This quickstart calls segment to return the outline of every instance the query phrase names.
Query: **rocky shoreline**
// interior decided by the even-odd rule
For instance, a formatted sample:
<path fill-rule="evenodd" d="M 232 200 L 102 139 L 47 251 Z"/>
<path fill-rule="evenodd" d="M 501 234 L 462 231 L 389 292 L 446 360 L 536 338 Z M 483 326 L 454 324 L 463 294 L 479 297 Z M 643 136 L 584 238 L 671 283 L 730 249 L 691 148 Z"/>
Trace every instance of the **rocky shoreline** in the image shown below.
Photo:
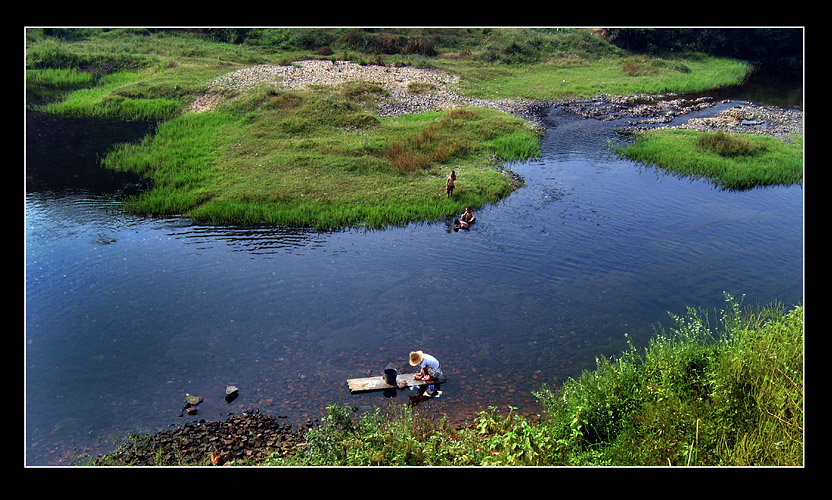
<path fill-rule="evenodd" d="M 93 465 L 172 466 L 188 465 L 201 466 L 220 466 L 228 464 L 242 465 L 255 464 L 272 455 L 283 457 L 292 455 L 305 446 L 304 435 L 315 423 L 310 419 L 303 425 L 295 426 L 288 423 L 281 423 L 278 418 L 261 413 L 257 410 L 246 410 L 240 415 L 231 415 L 219 421 L 207 421 L 203 419 L 150 435 L 136 436 L 126 441 L 114 453 L 96 458 Z"/>
<path fill-rule="evenodd" d="M 626 119 L 626 132 L 635 132 L 669 123 L 677 117 L 710 108 L 719 103 L 726 103 L 730 101 L 717 101 L 710 97 L 685 98 L 674 95 L 634 95 L 632 96 L 601 96 L 564 101 L 560 106 L 580 116 L 602 120 Z M 722 111 L 716 117 L 702 118 L 693 118 L 676 128 L 713 132 L 717 130 L 773 136 L 785 141 L 790 141 L 789 136 L 803 133 L 803 111 L 799 109 L 789 109 L 772 106 L 763 106 L 750 103 L 736 105 Z"/>

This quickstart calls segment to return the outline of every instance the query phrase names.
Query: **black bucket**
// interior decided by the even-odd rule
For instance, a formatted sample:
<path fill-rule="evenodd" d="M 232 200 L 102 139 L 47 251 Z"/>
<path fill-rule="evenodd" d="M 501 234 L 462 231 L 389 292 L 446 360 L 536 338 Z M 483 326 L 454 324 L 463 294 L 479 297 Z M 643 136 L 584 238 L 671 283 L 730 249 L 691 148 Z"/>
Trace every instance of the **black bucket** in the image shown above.
<path fill-rule="evenodd" d="M 388 364 L 384 370 L 384 376 L 385 382 L 389 385 L 396 385 L 397 381 L 397 377 L 398 371 L 392 364 Z"/>

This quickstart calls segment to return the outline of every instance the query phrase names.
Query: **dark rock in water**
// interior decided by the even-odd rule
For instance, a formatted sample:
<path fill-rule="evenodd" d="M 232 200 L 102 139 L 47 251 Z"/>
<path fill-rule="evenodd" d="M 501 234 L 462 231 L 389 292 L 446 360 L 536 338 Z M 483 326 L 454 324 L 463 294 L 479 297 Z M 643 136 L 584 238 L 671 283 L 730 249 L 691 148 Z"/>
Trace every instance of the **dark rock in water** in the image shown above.
<path fill-rule="evenodd" d="M 186 402 L 182 408 L 188 415 L 194 415 L 198 412 L 196 406 L 203 401 L 201 397 L 191 395 L 186 392 Z M 178 414 L 181 418 L 182 413 Z"/>
<path fill-rule="evenodd" d="M 189 395 L 191 394 L 186 393 L 186 403 L 190 405 L 196 406 L 202 402 L 202 398 L 197 396 Z"/>
<path fill-rule="evenodd" d="M 229 403 L 236 399 L 238 396 L 238 388 L 235 386 L 230 385 L 226 387 L 225 399 L 227 403 Z"/>

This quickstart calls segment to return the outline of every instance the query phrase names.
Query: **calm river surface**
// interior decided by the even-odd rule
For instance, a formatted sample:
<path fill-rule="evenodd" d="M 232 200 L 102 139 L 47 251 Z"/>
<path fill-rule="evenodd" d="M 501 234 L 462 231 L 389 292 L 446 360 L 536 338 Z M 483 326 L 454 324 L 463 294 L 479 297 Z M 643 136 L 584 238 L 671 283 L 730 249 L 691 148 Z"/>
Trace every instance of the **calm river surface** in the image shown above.
<path fill-rule="evenodd" d="M 254 407 L 296 425 L 322 416 L 330 403 L 359 407 L 406 403 L 377 393 L 350 396 L 345 381 L 371 370 L 377 375 L 391 362 L 405 370 L 408 351 L 420 349 L 439 357 L 449 379 L 442 396 L 417 407 L 459 421 L 488 408 L 514 406 L 528 416 L 541 411 L 532 391 L 595 368 L 595 357 L 616 355 L 626 348 L 626 333 L 641 347 L 659 326 L 673 326 L 667 313 L 684 314 L 687 307 L 723 309 L 725 291 L 751 304 L 779 302 L 789 306 L 803 302 L 803 190 L 800 186 L 729 192 L 614 157 L 607 147 L 616 123 L 575 118 L 554 109 L 540 160 L 507 165 L 525 179 L 526 185 L 501 203 L 481 209 L 472 231 L 453 232 L 447 220 L 379 231 L 352 230 L 323 233 L 303 230 L 206 227 L 175 219 L 145 219 L 125 213 L 118 202 L 88 189 L 31 188 L 25 198 L 25 461 L 27 465 L 67 465 L 73 454 L 107 452 L 128 432 L 150 432 L 199 418 L 214 419 Z M 59 148 L 60 140 L 33 137 L 30 124 L 27 170 L 77 160 L 78 154 Z M 196 416 L 180 416 L 186 392 L 205 398 Z M 227 384 L 238 386 L 240 397 L 229 404 L 222 399 Z"/>

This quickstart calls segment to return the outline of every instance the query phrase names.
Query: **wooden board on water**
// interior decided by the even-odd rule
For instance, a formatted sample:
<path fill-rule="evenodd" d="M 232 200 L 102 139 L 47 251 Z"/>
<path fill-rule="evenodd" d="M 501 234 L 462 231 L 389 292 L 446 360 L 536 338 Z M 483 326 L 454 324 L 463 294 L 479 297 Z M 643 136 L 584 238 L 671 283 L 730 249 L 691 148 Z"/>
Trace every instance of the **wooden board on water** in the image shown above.
<path fill-rule="evenodd" d="M 351 393 L 355 393 L 389 389 L 396 388 L 396 385 L 387 384 L 384 375 L 371 377 L 348 379 L 347 383 Z M 414 379 L 415 373 L 409 374 L 401 374 L 397 375 L 397 383 L 402 380 L 406 381 L 408 385 L 419 386 L 441 383 L 435 380 L 427 381 Z M 442 377 L 441 382 L 447 381 Z"/>

